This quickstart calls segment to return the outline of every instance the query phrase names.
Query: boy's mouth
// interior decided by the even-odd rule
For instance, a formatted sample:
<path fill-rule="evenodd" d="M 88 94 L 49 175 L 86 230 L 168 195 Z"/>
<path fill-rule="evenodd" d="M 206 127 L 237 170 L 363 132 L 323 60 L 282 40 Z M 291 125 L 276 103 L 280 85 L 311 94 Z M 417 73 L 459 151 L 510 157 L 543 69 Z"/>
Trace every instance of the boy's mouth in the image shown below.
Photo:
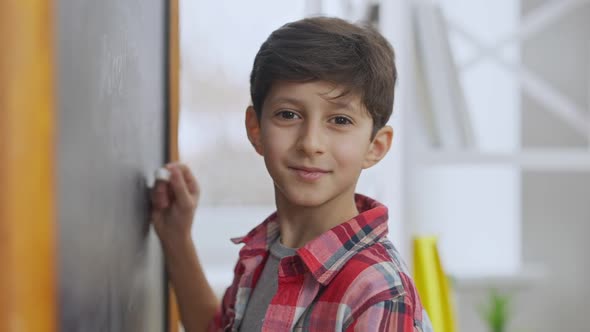
<path fill-rule="evenodd" d="M 298 177 L 304 180 L 308 181 L 312 181 L 316 180 L 320 178 L 324 175 L 330 173 L 330 171 L 318 168 L 302 167 L 296 166 L 298 167 L 288 167 L 295 172 Z"/>

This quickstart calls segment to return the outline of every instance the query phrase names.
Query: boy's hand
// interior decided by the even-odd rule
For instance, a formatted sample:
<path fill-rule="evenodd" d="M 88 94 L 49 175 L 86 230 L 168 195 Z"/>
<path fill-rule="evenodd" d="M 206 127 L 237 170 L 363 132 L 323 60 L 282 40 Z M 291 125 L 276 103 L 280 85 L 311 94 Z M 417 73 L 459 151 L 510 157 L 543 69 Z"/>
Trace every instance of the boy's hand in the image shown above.
<path fill-rule="evenodd" d="M 157 180 L 150 193 L 151 203 L 151 220 L 162 244 L 164 250 L 167 273 L 174 288 L 181 317 L 182 323 L 186 331 L 206 331 L 208 324 L 212 321 L 219 306 L 217 299 L 203 272 L 191 238 L 191 228 L 199 194 L 199 189 L 196 181 L 188 167 L 180 163 L 173 163 L 165 166 L 170 173 L 169 181 Z"/>
<path fill-rule="evenodd" d="M 179 244 L 191 239 L 191 227 L 199 196 L 199 189 L 197 183 L 190 170 L 186 165 L 179 163 L 172 163 L 165 166 L 171 173 L 169 182 L 157 180 L 154 187 L 150 192 L 151 206 L 151 211 L 150 215 L 151 221 L 163 245 L 172 246 Z"/>

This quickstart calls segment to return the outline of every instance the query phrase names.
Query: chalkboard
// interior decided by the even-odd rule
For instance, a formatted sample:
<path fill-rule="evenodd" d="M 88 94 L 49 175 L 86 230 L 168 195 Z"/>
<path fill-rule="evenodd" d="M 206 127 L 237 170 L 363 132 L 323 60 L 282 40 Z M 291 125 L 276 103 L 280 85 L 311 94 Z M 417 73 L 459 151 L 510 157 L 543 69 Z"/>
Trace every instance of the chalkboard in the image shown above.
<path fill-rule="evenodd" d="M 165 331 L 166 294 L 163 260 L 157 239 L 148 225 L 148 200 L 144 177 L 165 162 L 167 148 L 166 115 L 166 63 L 167 3 L 155 0 L 60 0 L 56 9 L 58 118 L 57 175 L 59 270 L 59 291 L 60 331 Z"/>

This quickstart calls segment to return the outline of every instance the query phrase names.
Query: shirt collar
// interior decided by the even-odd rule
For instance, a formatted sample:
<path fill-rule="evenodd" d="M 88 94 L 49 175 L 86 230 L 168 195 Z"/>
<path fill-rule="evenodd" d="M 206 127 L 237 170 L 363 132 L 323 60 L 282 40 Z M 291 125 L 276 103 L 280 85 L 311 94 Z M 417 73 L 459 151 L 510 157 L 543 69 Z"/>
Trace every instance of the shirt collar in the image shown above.
<path fill-rule="evenodd" d="M 387 208 L 377 201 L 360 194 L 355 194 L 355 200 L 359 214 L 348 221 L 338 225 L 309 242 L 297 250 L 297 254 L 317 281 L 321 284 L 328 284 L 350 258 L 363 249 L 374 244 L 388 234 L 387 223 L 388 215 Z M 232 242 L 245 244 L 240 253 L 241 258 L 251 257 L 268 251 L 270 246 L 279 235 L 279 228 L 276 211 L 245 236 L 232 239 Z"/>

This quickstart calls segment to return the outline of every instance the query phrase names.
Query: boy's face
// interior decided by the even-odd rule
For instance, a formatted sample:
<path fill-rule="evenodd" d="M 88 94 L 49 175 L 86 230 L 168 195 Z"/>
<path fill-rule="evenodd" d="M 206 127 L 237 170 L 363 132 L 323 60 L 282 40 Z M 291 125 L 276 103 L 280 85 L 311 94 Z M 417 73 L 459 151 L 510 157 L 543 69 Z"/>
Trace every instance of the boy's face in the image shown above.
<path fill-rule="evenodd" d="M 257 152 L 263 156 L 267 169 L 274 181 L 277 193 L 292 204 L 303 206 L 318 206 L 335 198 L 353 195 L 361 170 L 370 167 L 379 161 L 387 152 L 390 146 L 393 132 L 390 126 L 383 127 L 371 141 L 373 123 L 372 118 L 364 109 L 359 95 L 351 93 L 333 100 L 343 89 L 323 81 L 299 83 L 281 81 L 274 83 L 265 100 L 260 119 L 257 119 L 253 109 L 248 108 L 246 122 L 249 137 Z"/>

